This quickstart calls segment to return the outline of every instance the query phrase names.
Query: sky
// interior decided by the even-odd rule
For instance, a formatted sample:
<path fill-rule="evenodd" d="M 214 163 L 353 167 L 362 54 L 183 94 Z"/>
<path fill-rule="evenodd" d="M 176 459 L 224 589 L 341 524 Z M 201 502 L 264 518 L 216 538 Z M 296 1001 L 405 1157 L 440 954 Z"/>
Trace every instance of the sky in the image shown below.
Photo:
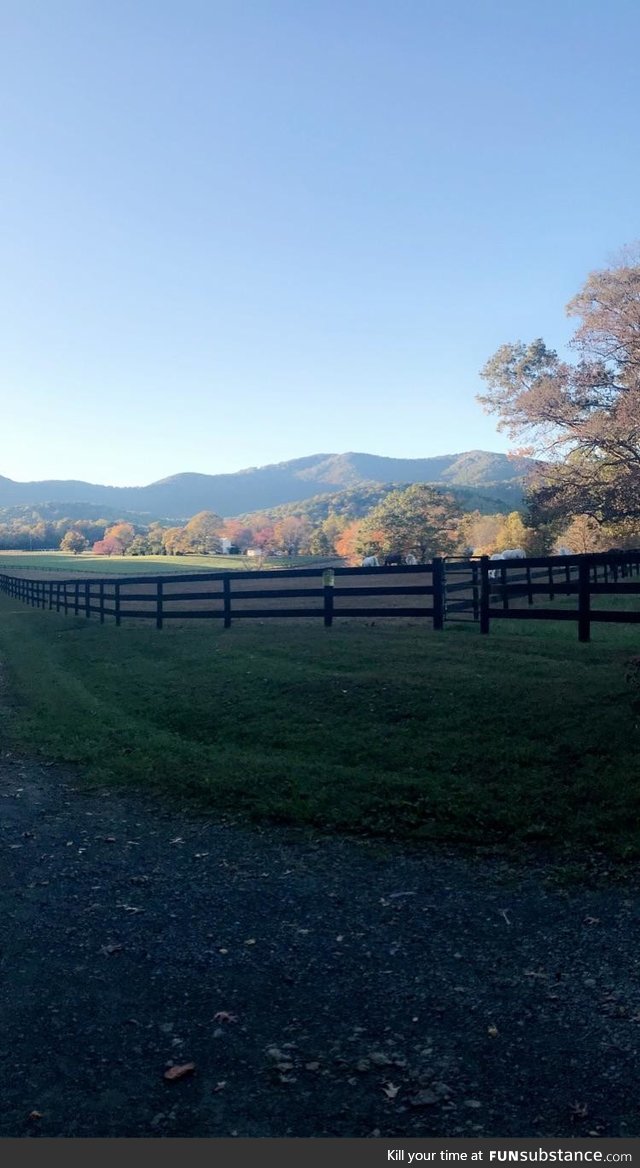
<path fill-rule="evenodd" d="M 179 472 L 225 473 L 321 452 L 363 451 L 396 457 L 424 457 L 473 449 L 507 451 L 512 444 L 475 400 L 484 387 L 478 371 L 502 343 L 539 337 L 563 352 L 575 326 L 563 310 L 591 271 L 605 266 L 640 236 L 639 71 L 640 4 L 625 0 L 294 0 L 0 0 L 0 474 L 18 480 L 72 478 L 119 485 L 145 484 Z"/>

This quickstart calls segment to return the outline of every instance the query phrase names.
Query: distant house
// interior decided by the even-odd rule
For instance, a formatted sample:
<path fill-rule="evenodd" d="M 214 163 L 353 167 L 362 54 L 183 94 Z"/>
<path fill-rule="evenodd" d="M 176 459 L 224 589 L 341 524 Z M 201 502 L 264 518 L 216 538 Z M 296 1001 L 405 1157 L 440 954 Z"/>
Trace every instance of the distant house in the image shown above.
<path fill-rule="evenodd" d="M 222 554 L 228 554 L 230 548 L 232 544 L 231 540 L 225 537 L 221 537 L 220 540 L 221 550 L 220 548 Z"/>

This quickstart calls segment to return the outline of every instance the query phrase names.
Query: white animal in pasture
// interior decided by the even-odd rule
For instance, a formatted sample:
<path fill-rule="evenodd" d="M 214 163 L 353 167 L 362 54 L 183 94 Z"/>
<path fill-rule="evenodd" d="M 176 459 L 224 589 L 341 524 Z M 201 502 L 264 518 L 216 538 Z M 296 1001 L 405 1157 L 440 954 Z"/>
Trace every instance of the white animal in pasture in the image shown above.
<path fill-rule="evenodd" d="M 553 555 L 560 556 L 573 555 L 574 553 L 572 550 L 565 546 L 560 546 L 555 549 Z"/>
<path fill-rule="evenodd" d="M 521 548 L 516 548 L 514 549 L 505 549 L 499 553 L 495 553 L 490 556 L 490 560 L 500 560 L 521 559 L 526 558 L 526 552 Z M 502 573 L 498 570 L 489 570 L 489 579 L 499 579 Z"/>
<path fill-rule="evenodd" d="M 418 563 L 417 559 L 415 555 L 410 553 L 405 556 L 405 564 L 407 565 L 414 566 Z"/>
<path fill-rule="evenodd" d="M 378 557 L 374 555 L 369 556 L 365 556 L 362 561 L 362 567 L 379 567 L 380 565 Z"/>

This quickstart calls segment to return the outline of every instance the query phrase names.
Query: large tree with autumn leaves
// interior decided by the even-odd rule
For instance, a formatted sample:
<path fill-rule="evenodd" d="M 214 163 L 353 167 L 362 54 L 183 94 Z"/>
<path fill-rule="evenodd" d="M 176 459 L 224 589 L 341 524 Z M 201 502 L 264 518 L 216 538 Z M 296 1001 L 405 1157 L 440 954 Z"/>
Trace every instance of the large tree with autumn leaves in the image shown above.
<path fill-rule="evenodd" d="M 576 360 L 564 360 L 541 339 L 529 343 L 504 344 L 487 363 L 481 373 L 489 388 L 478 398 L 486 411 L 498 415 L 500 428 L 528 444 L 519 452 L 537 455 L 545 461 L 530 488 L 530 506 L 534 520 L 570 518 L 577 515 L 588 515 L 599 524 L 615 524 L 625 520 L 640 520 L 640 248 L 610 267 L 591 273 L 581 291 L 569 303 L 566 313 L 579 321 L 570 345 Z"/>

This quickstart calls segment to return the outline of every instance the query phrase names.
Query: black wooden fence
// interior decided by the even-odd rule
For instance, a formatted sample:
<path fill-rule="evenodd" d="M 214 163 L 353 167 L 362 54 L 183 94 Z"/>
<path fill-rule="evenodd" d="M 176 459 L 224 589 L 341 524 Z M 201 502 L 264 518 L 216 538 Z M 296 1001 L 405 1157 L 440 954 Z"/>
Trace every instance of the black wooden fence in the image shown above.
<path fill-rule="evenodd" d="M 592 607 L 592 596 L 617 595 L 633 596 L 640 594 L 640 551 L 622 552 L 491 561 L 487 556 L 466 560 L 447 560 L 445 581 L 446 619 L 455 619 L 462 614 L 479 621 L 481 633 L 488 633 L 492 619 L 577 620 L 579 640 L 589 641 L 591 622 L 640 623 L 640 610 L 618 609 L 596 609 Z M 576 607 L 538 607 L 535 600 L 544 596 L 550 601 L 573 596 L 577 599 Z"/>
<path fill-rule="evenodd" d="M 430 564 L 393 568 L 312 568 L 148 576 L 128 576 L 117 579 L 40 580 L 0 574 L 0 591 L 33 606 L 84 617 L 97 616 L 102 623 L 109 616 L 119 625 L 124 618 L 153 619 L 159 629 L 170 619 L 221 619 L 227 628 L 237 619 L 322 617 L 326 626 L 331 626 L 334 617 L 431 617 L 434 629 L 442 629 L 444 621 L 444 562 L 435 558 Z M 397 584 L 383 584 L 374 578 L 391 574 L 400 580 Z M 302 586 L 272 586 L 280 581 L 300 580 Z M 380 603 L 352 604 L 354 598 Z M 271 587 L 254 587 L 257 581 L 267 582 Z M 408 600 L 406 604 L 397 603 L 400 598 Z M 393 597 L 395 604 L 383 603 Z M 271 602 L 256 606 L 255 601 Z"/>
<path fill-rule="evenodd" d="M 443 630 L 446 621 L 465 615 L 479 622 L 480 632 L 487 634 L 494 619 L 577 620 L 579 640 L 589 641 L 592 621 L 640 623 L 640 609 L 594 609 L 592 597 L 607 594 L 640 595 L 640 551 L 622 553 L 491 561 L 486 557 L 463 560 L 436 558 L 423 565 L 373 568 L 311 568 L 147 576 L 96 579 L 46 580 L 0 574 L 0 591 L 32 606 L 78 616 L 114 619 L 119 626 L 123 619 L 153 619 L 158 629 L 171 619 L 220 619 L 227 628 L 237 619 L 322 617 L 327 628 L 339 617 L 404 617 L 430 618 L 434 630 Z M 550 606 L 557 598 L 576 597 L 576 606 Z M 538 608 L 536 600 L 544 596 L 551 603 Z M 378 577 L 398 579 L 396 584 L 381 583 Z M 270 586 L 254 587 L 261 581 Z"/>

